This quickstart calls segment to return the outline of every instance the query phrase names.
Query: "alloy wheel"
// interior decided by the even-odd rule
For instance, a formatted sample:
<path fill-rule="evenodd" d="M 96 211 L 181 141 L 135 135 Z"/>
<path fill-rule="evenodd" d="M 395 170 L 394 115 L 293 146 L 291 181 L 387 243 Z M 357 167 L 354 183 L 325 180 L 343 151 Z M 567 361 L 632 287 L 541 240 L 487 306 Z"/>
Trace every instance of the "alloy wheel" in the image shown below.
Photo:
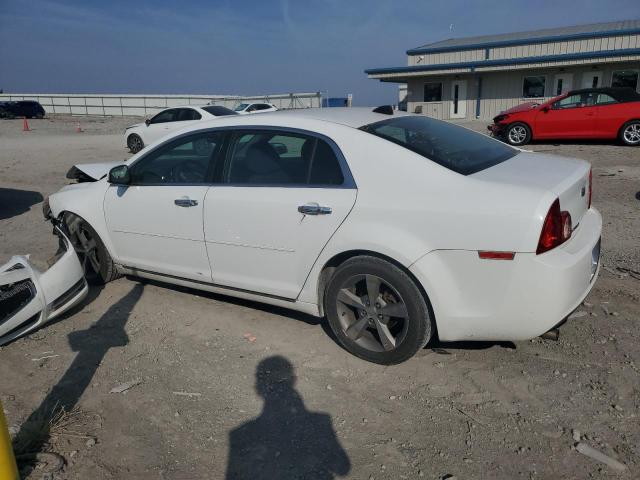
<path fill-rule="evenodd" d="M 77 232 L 76 238 L 77 238 L 80 248 L 76 248 L 77 253 L 80 255 L 82 266 L 86 277 L 91 277 L 99 274 L 101 266 L 98 254 L 97 242 L 89 231 L 81 226 L 80 226 Z"/>
<path fill-rule="evenodd" d="M 627 143 L 632 144 L 636 144 L 640 143 L 640 123 L 632 123 L 626 127 L 623 133 L 624 138 Z"/>
<path fill-rule="evenodd" d="M 141 139 L 140 137 L 136 135 L 132 135 L 129 140 L 129 147 L 132 152 L 135 153 L 139 152 L 143 148 L 143 144 Z"/>
<path fill-rule="evenodd" d="M 519 144 L 524 142 L 526 138 L 527 134 L 525 127 L 517 125 L 510 129 L 508 133 L 509 139 L 513 144 Z"/>
<path fill-rule="evenodd" d="M 404 300 L 395 287 L 380 277 L 369 274 L 351 276 L 341 285 L 336 302 L 339 320 L 342 330 L 347 337 L 361 347 L 374 352 L 391 351 L 401 344 L 407 334 L 409 319 L 407 307 Z"/>

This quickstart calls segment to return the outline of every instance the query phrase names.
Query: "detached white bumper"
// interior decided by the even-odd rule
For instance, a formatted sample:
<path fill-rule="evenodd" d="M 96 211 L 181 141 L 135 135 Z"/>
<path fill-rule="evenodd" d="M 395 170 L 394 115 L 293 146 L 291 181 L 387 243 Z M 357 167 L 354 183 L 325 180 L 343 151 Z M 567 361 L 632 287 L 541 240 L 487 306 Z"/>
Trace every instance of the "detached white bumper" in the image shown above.
<path fill-rule="evenodd" d="M 26 256 L 14 256 L 4 265 L 0 266 L 0 345 L 32 331 L 42 326 L 79 302 L 86 296 L 88 289 L 81 264 L 68 238 L 56 227 L 65 251 L 47 271 L 41 272 L 31 264 Z"/>
<path fill-rule="evenodd" d="M 517 253 L 513 261 L 499 260 L 481 260 L 476 251 L 440 250 L 429 253 L 409 268 L 423 285 L 429 296 L 434 310 L 439 337 L 442 341 L 476 340 L 521 340 L 533 338 L 547 332 L 567 317 L 585 298 L 595 283 L 599 270 L 600 243 L 602 219 L 598 211 L 592 208 L 585 213 L 578 228 L 569 241 L 557 248 L 539 255 L 532 253 Z"/>

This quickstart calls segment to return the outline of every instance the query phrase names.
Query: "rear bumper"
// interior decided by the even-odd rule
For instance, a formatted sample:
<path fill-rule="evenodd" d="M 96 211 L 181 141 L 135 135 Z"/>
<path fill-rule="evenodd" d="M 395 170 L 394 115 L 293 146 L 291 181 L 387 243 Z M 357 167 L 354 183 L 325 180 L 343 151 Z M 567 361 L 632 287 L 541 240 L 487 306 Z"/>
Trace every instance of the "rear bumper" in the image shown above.
<path fill-rule="evenodd" d="M 60 237 L 63 252 L 52 266 L 44 272 L 39 271 L 25 256 L 14 256 L 4 265 L 0 266 L 0 345 L 7 343 L 44 325 L 78 303 L 86 296 L 88 289 L 81 264 L 68 238 L 56 227 L 57 233 Z"/>
<path fill-rule="evenodd" d="M 586 212 L 572 238 L 560 247 L 540 255 L 533 253 L 517 253 L 513 261 L 481 260 L 476 251 L 442 250 L 431 252 L 411 266 L 411 270 L 423 285 L 432 303 L 440 339 L 446 341 L 471 340 L 523 340 L 539 336 L 554 327 L 578 307 L 590 291 L 597 278 L 600 266 L 599 258 L 602 221 L 600 214 L 593 208 Z"/>

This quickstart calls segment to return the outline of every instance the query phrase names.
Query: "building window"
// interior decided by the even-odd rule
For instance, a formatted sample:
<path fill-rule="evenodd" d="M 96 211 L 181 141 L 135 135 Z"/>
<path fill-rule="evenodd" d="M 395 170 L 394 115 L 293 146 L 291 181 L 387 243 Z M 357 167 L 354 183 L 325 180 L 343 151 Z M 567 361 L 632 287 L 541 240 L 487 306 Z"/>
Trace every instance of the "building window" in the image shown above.
<path fill-rule="evenodd" d="M 622 71 L 614 71 L 612 74 L 612 80 L 611 87 L 629 87 L 636 91 L 638 83 L 638 71 L 634 70 L 624 70 Z"/>
<path fill-rule="evenodd" d="M 442 85 L 441 81 L 436 83 L 424 83 L 424 102 L 438 102 L 442 101 Z"/>
<path fill-rule="evenodd" d="M 528 76 L 524 77 L 523 84 L 523 98 L 535 98 L 544 97 L 545 92 L 545 88 L 546 76 Z"/>

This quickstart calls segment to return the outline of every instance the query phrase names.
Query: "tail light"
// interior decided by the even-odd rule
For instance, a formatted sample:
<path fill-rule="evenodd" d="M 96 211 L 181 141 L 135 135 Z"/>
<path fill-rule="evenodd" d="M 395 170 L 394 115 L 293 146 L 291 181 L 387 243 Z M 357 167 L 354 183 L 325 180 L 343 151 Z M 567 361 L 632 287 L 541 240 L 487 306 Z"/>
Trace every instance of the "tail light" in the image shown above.
<path fill-rule="evenodd" d="M 550 250 L 560 245 L 566 241 L 571 237 L 572 229 L 572 224 L 570 212 L 560 210 L 560 206 L 559 199 L 556 199 L 551 206 L 544 221 L 536 253 L 540 254 Z"/>
<path fill-rule="evenodd" d="M 593 183 L 592 174 L 592 170 L 591 168 L 589 172 L 588 191 L 588 208 L 590 208 L 592 203 L 592 192 L 593 188 L 592 187 Z"/>

